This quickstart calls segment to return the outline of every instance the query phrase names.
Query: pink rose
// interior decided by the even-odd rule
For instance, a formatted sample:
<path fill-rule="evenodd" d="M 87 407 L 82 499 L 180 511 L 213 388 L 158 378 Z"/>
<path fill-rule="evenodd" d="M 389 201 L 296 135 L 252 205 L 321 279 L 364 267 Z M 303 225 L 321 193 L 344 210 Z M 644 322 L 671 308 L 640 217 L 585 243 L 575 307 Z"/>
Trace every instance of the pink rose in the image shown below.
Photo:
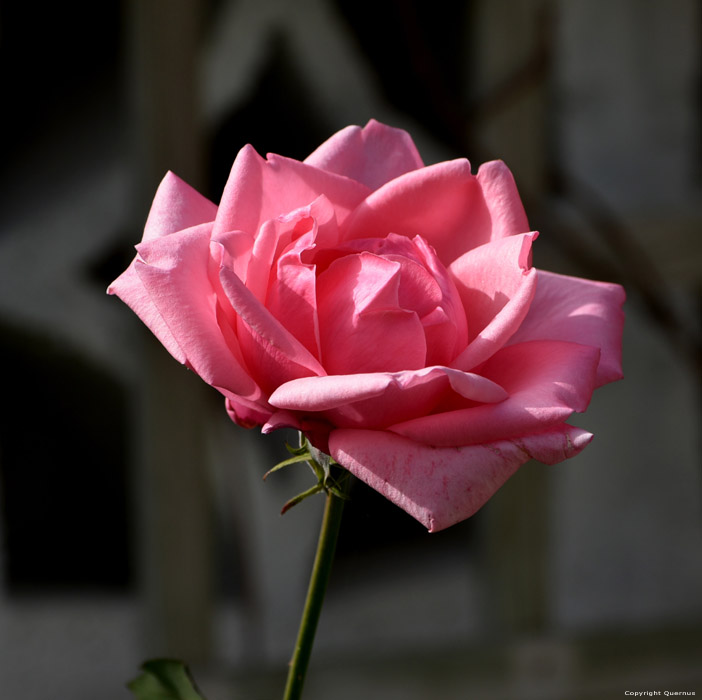
<path fill-rule="evenodd" d="M 435 532 L 474 514 L 515 471 L 531 457 L 551 465 L 579 453 L 593 436 L 565 422 L 573 412 L 585 410 L 596 387 L 621 378 L 622 287 L 539 271 L 531 266 L 531 245 L 538 235 L 530 230 L 511 173 L 501 161 L 485 163 L 475 176 L 464 158 L 425 167 L 408 133 L 371 120 L 365 128 L 347 127 L 330 138 L 302 162 L 275 155 L 263 159 L 248 145 L 239 152 L 218 208 L 169 172 L 158 189 L 135 260 L 109 288 L 134 310 L 174 356 L 223 394 L 232 419 L 244 427 L 301 429 L 314 445 Z"/>

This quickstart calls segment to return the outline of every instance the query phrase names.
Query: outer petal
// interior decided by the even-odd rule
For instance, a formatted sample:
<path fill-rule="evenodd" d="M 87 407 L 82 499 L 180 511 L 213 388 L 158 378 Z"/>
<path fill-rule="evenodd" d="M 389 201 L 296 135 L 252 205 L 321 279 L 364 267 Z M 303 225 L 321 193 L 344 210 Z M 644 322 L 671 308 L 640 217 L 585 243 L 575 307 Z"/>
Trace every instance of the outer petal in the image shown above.
<path fill-rule="evenodd" d="M 304 411 L 318 411 L 332 408 L 381 395 L 391 386 L 405 391 L 417 386 L 445 379 L 457 393 L 473 401 L 496 403 L 508 398 L 506 392 L 497 384 L 479 375 L 464 373 L 449 368 L 436 366 L 414 371 L 405 371 L 393 373 L 375 373 L 301 378 L 280 386 L 271 396 L 270 404 L 282 408 Z"/>
<path fill-rule="evenodd" d="M 258 155 L 252 146 L 245 146 L 238 154 L 222 196 L 214 227 L 214 235 L 233 230 L 242 230 L 252 234 L 258 230 L 262 223 L 310 204 L 321 194 L 325 195 L 333 205 L 339 223 L 371 192 L 366 186 L 354 180 L 286 158 L 271 154 L 266 161 Z"/>
<path fill-rule="evenodd" d="M 145 227 L 143 240 L 148 240 L 170 234 L 196 225 L 213 221 L 217 213 L 217 206 L 204 197 L 173 173 L 169 171 L 162 181 L 156 193 Z"/>
<path fill-rule="evenodd" d="M 533 458 L 552 464 L 576 455 L 592 438 L 591 434 L 568 425 L 559 425 L 548 431 L 512 440 L 493 441 L 487 444 L 454 448 L 438 448 L 419 444 L 392 433 L 381 431 L 340 429 L 332 432 L 329 438 L 330 455 L 356 476 L 414 517 L 433 533 L 469 517 L 482 507 L 486 502 L 523 463 Z"/>
<path fill-rule="evenodd" d="M 538 270 L 538 282 L 535 295 L 528 314 L 517 331 L 510 340 L 510 344 L 543 339 L 568 341 L 598 347 L 601 351 L 596 382 L 599 386 L 622 378 L 621 352 L 624 315 L 621 307 L 625 299 L 624 289 L 616 284 L 591 281 Z"/>
<path fill-rule="evenodd" d="M 434 165 L 407 173 L 387 183 L 368 197 L 352 214 L 342 235 L 347 240 L 361 238 L 384 237 L 390 232 L 412 237 L 420 235 L 434 247 L 440 260 L 447 265 L 465 252 L 491 239 L 491 219 L 477 179 L 471 174 L 469 162 L 463 158 Z"/>
<path fill-rule="evenodd" d="M 599 354 L 598 348 L 554 341 L 535 341 L 503 348 L 481 368 L 481 373 L 503 387 L 509 394 L 509 398 L 499 404 L 488 404 L 429 415 L 391 426 L 387 429 L 422 443 L 437 446 L 458 446 L 483 443 L 498 439 L 515 437 L 542 431 L 562 422 L 575 411 L 584 411 L 592 395 Z"/>
<path fill-rule="evenodd" d="M 371 119 L 365 127 L 349 126 L 336 133 L 315 150 L 304 162 L 309 165 L 348 177 L 363 183 L 374 190 L 389 181 L 405 173 L 420 168 L 424 165 L 413 141 L 406 131 L 388 126 Z"/>
<path fill-rule="evenodd" d="M 450 365 L 466 371 L 473 368 L 494 354 L 515 333 L 526 316 L 535 293 L 537 279 L 536 272 L 531 266 L 531 244 L 538 234 L 532 232 L 492 241 L 466 253 L 451 264 L 449 271 L 461 298 L 467 319 L 469 344 Z"/>
<path fill-rule="evenodd" d="M 296 415 L 287 411 L 282 410 L 274 413 L 272 415 L 262 428 L 262 433 L 267 434 L 281 428 L 290 428 L 302 431 L 316 448 L 327 454 L 329 453 L 328 437 L 332 426 L 323 420 Z"/>
<path fill-rule="evenodd" d="M 260 404 L 252 405 L 251 403 L 233 396 L 229 396 L 225 398 L 225 407 L 229 416 L 237 425 L 249 429 L 258 426 L 262 426 L 270 420 L 271 414 L 271 410 Z"/>
<path fill-rule="evenodd" d="M 262 433 L 267 434 L 282 428 L 289 428 L 299 430 L 300 428 L 300 422 L 298 417 L 294 414 L 290 412 L 282 410 L 283 411 L 276 411 L 271 415 L 269 419 L 262 427 Z"/>
<path fill-rule="evenodd" d="M 496 160 L 481 164 L 477 175 L 490 216 L 491 222 L 491 236 L 493 240 L 529 231 L 530 227 L 512 174 L 503 161 Z"/>
<path fill-rule="evenodd" d="M 444 367 L 431 367 L 415 371 L 407 371 L 392 373 L 374 373 L 302 378 L 283 384 L 274 391 L 268 401 L 275 407 L 306 414 L 321 411 L 336 426 L 378 428 L 431 411 L 447 393 L 453 392 L 464 399 L 475 402 L 498 402 L 507 398 L 507 393 L 498 385 L 478 375 L 464 373 Z"/>
<path fill-rule="evenodd" d="M 130 265 L 107 289 L 108 294 L 116 295 L 132 309 L 177 361 L 183 364 L 187 362 L 187 358 L 145 287 L 136 270 L 136 265 L 139 260 L 138 256 Z"/>
<path fill-rule="evenodd" d="M 205 224 L 170 235 L 167 239 L 161 237 L 138 245 L 139 256 L 133 265 L 143 287 L 180 350 L 176 358 L 190 366 L 205 382 L 214 386 L 227 395 L 266 405 L 260 388 L 239 363 L 233 350 L 227 343 L 218 322 L 216 297 L 208 276 L 209 252 L 211 224 Z"/>

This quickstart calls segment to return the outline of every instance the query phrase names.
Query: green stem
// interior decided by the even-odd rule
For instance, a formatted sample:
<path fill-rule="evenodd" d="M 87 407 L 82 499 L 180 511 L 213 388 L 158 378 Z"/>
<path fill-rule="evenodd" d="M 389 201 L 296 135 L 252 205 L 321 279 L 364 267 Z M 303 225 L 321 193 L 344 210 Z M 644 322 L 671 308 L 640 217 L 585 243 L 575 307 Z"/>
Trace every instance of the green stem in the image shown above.
<path fill-rule="evenodd" d="M 283 700 L 299 700 L 311 654 L 317 625 L 321 612 L 334 557 L 345 500 L 328 491 L 315 558 L 293 657 L 290 666 Z M 345 492 L 351 479 L 346 477 Z"/>

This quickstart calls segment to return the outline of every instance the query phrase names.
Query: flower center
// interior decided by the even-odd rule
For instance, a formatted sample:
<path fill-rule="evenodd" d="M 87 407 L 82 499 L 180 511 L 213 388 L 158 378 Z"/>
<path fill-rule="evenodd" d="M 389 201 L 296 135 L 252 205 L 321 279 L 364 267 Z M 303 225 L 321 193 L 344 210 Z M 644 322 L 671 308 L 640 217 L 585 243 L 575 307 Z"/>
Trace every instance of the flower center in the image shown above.
<path fill-rule="evenodd" d="M 464 347 L 467 339 L 465 314 L 458 294 L 446 270 L 430 247 L 421 237 L 409 238 L 390 233 L 386 238 L 352 241 L 320 254 L 317 265 L 316 293 L 322 364 L 329 374 L 345 374 L 366 372 L 389 372 L 417 369 L 427 366 L 448 364 Z"/>

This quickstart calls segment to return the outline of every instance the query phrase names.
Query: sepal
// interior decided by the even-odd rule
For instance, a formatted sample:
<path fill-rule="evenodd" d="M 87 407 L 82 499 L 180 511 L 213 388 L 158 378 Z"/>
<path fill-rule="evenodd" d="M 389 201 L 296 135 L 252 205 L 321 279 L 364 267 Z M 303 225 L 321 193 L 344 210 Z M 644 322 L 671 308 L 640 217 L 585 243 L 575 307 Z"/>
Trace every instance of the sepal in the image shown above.
<path fill-rule="evenodd" d="M 264 482 L 269 475 L 287 466 L 298 463 L 306 462 L 313 472 L 317 479 L 317 484 L 302 492 L 286 502 L 281 509 L 281 516 L 293 507 L 310 496 L 323 492 L 334 495 L 347 501 L 348 497 L 343 487 L 346 479 L 351 475 L 342 467 L 342 474 L 338 477 L 332 475 L 331 467 L 338 464 L 335 460 L 312 445 L 302 433 L 300 433 L 300 447 L 294 447 L 286 443 L 286 448 L 294 456 L 280 462 L 264 474 L 263 478 Z"/>

